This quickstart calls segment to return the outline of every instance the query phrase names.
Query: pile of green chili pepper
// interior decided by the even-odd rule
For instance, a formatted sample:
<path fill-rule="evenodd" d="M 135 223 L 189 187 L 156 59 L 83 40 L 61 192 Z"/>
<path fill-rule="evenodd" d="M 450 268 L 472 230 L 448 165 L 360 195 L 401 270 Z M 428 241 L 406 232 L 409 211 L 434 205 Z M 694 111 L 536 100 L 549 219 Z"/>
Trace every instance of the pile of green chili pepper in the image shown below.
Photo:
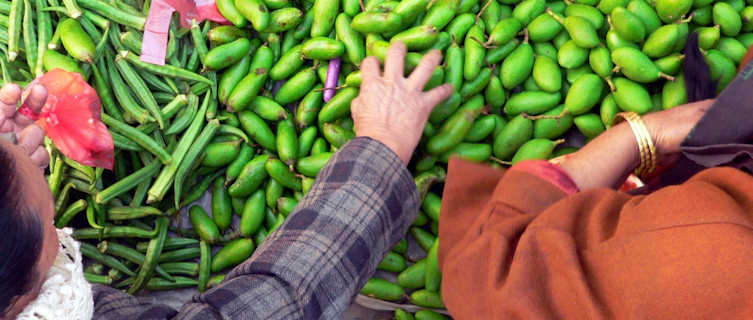
<path fill-rule="evenodd" d="M 753 38 L 753 2 L 742 0 L 319 0 L 217 0 L 218 9 L 232 24 L 195 23 L 183 29 L 175 16 L 170 26 L 165 66 L 140 61 L 142 35 L 150 0 L 53 0 L 0 0 L 0 66 L 3 82 L 27 83 L 53 67 L 81 73 L 97 91 L 103 107 L 102 120 L 110 130 L 117 150 L 113 172 L 87 167 L 66 158 L 48 144 L 51 157 L 48 180 L 56 201 L 57 227 L 73 226 L 89 264 L 85 272 L 88 280 L 136 292 L 141 289 L 158 290 L 197 286 L 201 291 L 222 279 L 222 274 L 249 257 L 257 246 L 290 215 L 334 152 L 355 136 L 349 105 L 358 94 L 361 81 L 359 63 L 370 54 L 383 61 L 391 40 L 407 44 L 406 73 L 410 72 L 429 49 L 444 52 L 444 63 L 434 71 L 426 89 L 451 82 L 456 92 L 433 111 L 410 167 L 423 200 L 422 210 L 408 233 L 427 254 L 423 259 L 406 259 L 407 238 L 399 242 L 378 267 L 397 276 L 397 282 L 373 277 L 361 293 L 387 301 L 409 301 L 425 308 L 443 308 L 437 259 L 440 194 L 432 185 L 444 181 L 447 161 L 451 155 L 499 166 L 529 159 L 547 159 L 576 151 L 565 138 L 593 139 L 611 125 L 615 114 L 624 110 L 643 114 L 680 105 L 687 101 L 682 71 L 683 50 L 688 33 L 695 32 L 719 91 L 731 80 Z M 211 189 L 211 213 L 191 204 Z M 328 72 L 329 60 L 342 59 L 339 72 Z M 178 225 L 180 211 L 189 215 L 192 227 Z M 324 91 L 337 90 L 333 97 L 324 103 Z"/>

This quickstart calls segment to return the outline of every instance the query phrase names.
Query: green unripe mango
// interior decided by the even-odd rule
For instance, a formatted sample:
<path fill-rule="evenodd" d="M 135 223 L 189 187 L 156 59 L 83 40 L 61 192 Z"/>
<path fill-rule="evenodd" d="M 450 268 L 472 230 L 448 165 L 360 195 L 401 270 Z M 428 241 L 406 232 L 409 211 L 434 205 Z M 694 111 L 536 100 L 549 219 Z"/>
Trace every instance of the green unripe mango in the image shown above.
<path fill-rule="evenodd" d="M 717 81 L 717 93 L 722 91 L 734 78 L 737 71 L 736 64 L 719 50 L 713 49 L 707 52 L 705 58 L 706 61 L 709 66 L 710 73 L 712 80 Z"/>
<path fill-rule="evenodd" d="M 599 47 L 592 48 L 589 54 L 589 64 L 592 71 L 601 77 L 607 77 L 611 75 L 614 67 L 609 50 L 602 46 L 597 46 Z"/>
<path fill-rule="evenodd" d="M 537 85 L 533 77 L 532 76 L 528 78 L 525 81 L 522 86 L 524 91 L 542 91 L 540 87 Z"/>
<path fill-rule="evenodd" d="M 625 78 L 613 78 L 614 89 L 613 94 L 615 100 L 620 108 L 625 111 L 632 111 L 640 114 L 644 114 L 652 109 L 653 105 L 651 98 L 645 88 L 637 83 Z"/>
<path fill-rule="evenodd" d="M 502 84 L 501 80 L 496 76 L 492 76 L 487 85 L 484 92 L 484 97 L 487 104 L 491 109 L 494 114 L 500 113 L 501 109 L 504 105 L 506 101 L 506 93 Z"/>
<path fill-rule="evenodd" d="M 613 50 L 620 47 L 628 47 L 639 48 L 638 45 L 625 39 L 619 35 L 620 34 L 613 29 L 610 29 L 606 35 L 605 41 L 609 50 Z"/>
<path fill-rule="evenodd" d="M 673 54 L 657 60 L 654 62 L 657 67 L 662 73 L 670 75 L 674 75 L 678 73 L 682 68 L 682 63 L 684 59 L 684 55 L 677 53 L 678 54 Z"/>
<path fill-rule="evenodd" d="M 748 6 L 750 7 L 745 7 L 740 14 L 742 23 L 741 30 L 744 32 L 749 32 L 753 31 L 753 6 Z"/>
<path fill-rule="evenodd" d="M 520 146 L 533 137 L 533 121 L 522 116 L 523 115 L 518 115 L 508 122 L 495 138 L 493 146 L 493 152 L 495 157 L 502 160 L 508 160 L 513 156 Z"/>
<path fill-rule="evenodd" d="M 598 4 L 597 8 L 603 13 L 607 15 L 611 14 L 611 13 L 615 8 L 620 7 L 626 7 L 628 4 L 630 0 L 601 0 Z"/>
<path fill-rule="evenodd" d="M 556 1 L 552 2 L 548 2 L 547 4 L 550 9 L 554 12 L 560 14 L 564 14 L 565 10 L 568 5 L 563 1 Z"/>
<path fill-rule="evenodd" d="M 546 0 L 524 0 L 517 5 L 514 9 L 512 13 L 512 17 L 516 18 L 523 26 L 527 25 L 535 18 L 542 13 L 543 13 L 546 8 Z"/>
<path fill-rule="evenodd" d="M 720 25 L 722 34 L 729 37 L 734 37 L 739 33 L 742 27 L 742 21 L 740 16 L 737 11 L 735 11 L 733 7 L 727 3 L 723 2 L 718 2 L 714 4 L 712 11 L 713 19 L 713 24 Z"/>
<path fill-rule="evenodd" d="M 724 55 L 733 60 L 735 64 L 739 64 L 745 56 L 747 49 L 744 45 L 734 38 L 726 37 L 722 37 L 717 45 L 716 49 L 723 53 Z"/>
<path fill-rule="evenodd" d="M 551 43 L 547 42 L 536 42 L 532 45 L 535 55 L 540 56 L 544 56 L 548 57 L 553 60 L 557 61 L 557 50 Z"/>
<path fill-rule="evenodd" d="M 594 29 L 599 30 L 604 26 L 605 19 L 603 14 L 596 8 L 592 6 L 585 5 L 579 4 L 570 4 L 565 8 L 564 15 L 567 17 L 574 16 L 578 16 L 587 20 L 590 22 Z"/>
<path fill-rule="evenodd" d="M 532 75 L 533 79 L 541 90 L 548 92 L 558 92 L 561 88 L 562 80 L 562 76 L 559 65 L 552 59 L 546 56 L 538 56 L 535 60 Z"/>
<path fill-rule="evenodd" d="M 522 26 L 521 22 L 514 18 L 506 18 L 501 20 L 494 26 L 489 35 L 487 42 L 488 44 L 497 45 L 505 44 L 514 38 L 517 33 L 521 30 Z"/>
<path fill-rule="evenodd" d="M 534 19 L 527 27 L 528 32 L 529 40 L 535 42 L 543 42 L 552 40 L 562 29 L 562 25 L 549 14 L 543 13 Z M 504 41 L 500 43 L 507 42 Z"/>
<path fill-rule="evenodd" d="M 749 47 L 752 45 L 753 45 L 753 33 L 740 33 L 736 38 L 737 40 L 741 42 L 744 46 Z"/>
<path fill-rule="evenodd" d="M 600 134 L 605 131 L 605 127 L 601 120 L 600 116 L 594 113 L 589 113 L 575 117 L 573 121 L 575 125 L 581 133 L 589 139 L 593 139 Z"/>
<path fill-rule="evenodd" d="M 610 128 L 613 125 L 614 117 L 621 111 L 612 93 L 609 93 L 602 101 L 600 108 L 600 117 L 602 121 L 606 128 Z"/>
<path fill-rule="evenodd" d="M 740 13 L 744 10 L 745 6 L 746 5 L 745 0 L 724 0 L 724 1 L 732 6 L 734 10 Z"/>
<path fill-rule="evenodd" d="M 668 23 L 674 22 L 682 18 L 685 14 L 689 12 L 693 4 L 693 0 L 655 0 L 655 5 L 656 11 L 660 18 L 663 22 Z"/>
<path fill-rule="evenodd" d="M 588 74 L 593 74 L 594 72 L 593 71 L 588 64 L 584 64 L 581 66 L 576 68 L 568 69 L 567 68 L 566 74 L 566 78 L 567 82 L 571 85 L 583 75 Z M 564 95 L 566 96 L 570 88 L 567 88 Z"/>
<path fill-rule="evenodd" d="M 658 28 L 649 35 L 644 44 L 642 50 L 648 57 L 655 58 L 660 58 L 672 53 L 675 44 L 679 35 L 679 31 L 678 24 L 669 24 Z M 643 1 L 641 0 L 633 0 L 636 1 Z"/>
<path fill-rule="evenodd" d="M 511 89 L 525 81 L 532 72 L 534 61 L 534 55 L 532 47 L 527 43 L 522 43 L 503 61 L 500 73 L 500 78 L 504 87 L 508 89 Z"/>
<path fill-rule="evenodd" d="M 524 91 L 510 97 L 510 98 L 505 105 L 505 113 L 511 116 L 517 115 L 524 112 L 530 115 L 535 115 L 543 113 L 555 107 L 559 103 L 561 96 L 559 92 L 552 93 L 541 91 Z"/>
<path fill-rule="evenodd" d="M 586 74 L 579 77 L 572 85 L 565 99 L 565 109 L 568 114 L 579 115 L 587 112 L 600 101 L 601 95 L 603 88 L 603 80 L 594 74 Z"/>
<path fill-rule="evenodd" d="M 574 41 L 570 40 L 561 47 L 558 52 L 558 62 L 561 67 L 568 69 L 575 68 L 581 66 L 588 58 L 589 53 L 587 49 L 578 46 Z"/>
<path fill-rule="evenodd" d="M 657 14 L 655 10 L 644 0 L 631 0 L 627 6 L 627 10 L 639 17 L 644 24 L 646 28 L 646 33 L 652 33 L 662 25 L 660 18 Z"/>
<path fill-rule="evenodd" d="M 479 163 L 488 160 L 492 154 L 492 148 L 490 144 L 484 143 L 460 143 L 452 149 L 439 156 L 438 161 L 444 163 L 448 163 L 451 157 L 456 156 L 468 161 Z"/>
<path fill-rule="evenodd" d="M 636 49 L 627 47 L 615 49 L 611 54 L 612 60 L 620 69 L 620 72 L 631 80 L 646 83 L 657 81 L 662 74 L 652 61 L 642 52 Z"/>
<path fill-rule="evenodd" d="M 553 141 L 546 139 L 535 138 L 522 145 L 515 154 L 512 160 L 513 165 L 521 161 L 530 160 L 544 160 L 549 158 L 557 145 L 563 142 L 564 140 Z"/>
<path fill-rule="evenodd" d="M 692 21 L 695 25 L 706 26 L 712 24 L 713 17 L 712 16 L 712 6 L 705 6 L 703 7 L 697 8 L 690 13 L 693 15 Z"/>
<path fill-rule="evenodd" d="M 639 17 L 622 7 L 618 7 L 613 10 L 610 16 L 611 22 L 615 31 L 624 39 L 638 44 L 644 40 L 646 31 L 645 26 Z"/>
<path fill-rule="evenodd" d="M 684 77 L 681 73 L 674 81 L 667 81 L 664 85 L 662 89 L 662 109 L 668 109 L 680 105 L 687 103 L 687 94 L 685 84 Z"/>
<path fill-rule="evenodd" d="M 564 19 L 549 11 L 548 13 L 555 19 L 561 23 L 567 31 L 571 39 L 579 46 L 583 48 L 591 48 L 596 46 L 601 42 L 594 27 L 589 20 L 579 16 L 573 16 L 565 17 Z"/>
<path fill-rule="evenodd" d="M 533 137 L 536 138 L 555 139 L 561 136 L 571 128 L 573 124 L 573 116 L 563 112 L 565 108 L 564 104 L 557 107 L 543 114 L 544 116 L 553 116 L 551 117 L 562 116 L 556 119 L 552 118 L 551 119 L 545 118 L 534 120 L 534 130 Z"/>
<path fill-rule="evenodd" d="M 678 31 L 679 33 L 677 41 L 675 43 L 674 50 L 675 52 L 679 52 L 683 50 L 690 31 L 688 23 L 678 23 Z"/>
<path fill-rule="evenodd" d="M 711 27 L 705 27 L 699 28 L 695 31 L 698 33 L 699 48 L 704 50 L 708 50 L 714 48 L 717 44 L 721 36 L 721 29 L 719 25 Z"/>

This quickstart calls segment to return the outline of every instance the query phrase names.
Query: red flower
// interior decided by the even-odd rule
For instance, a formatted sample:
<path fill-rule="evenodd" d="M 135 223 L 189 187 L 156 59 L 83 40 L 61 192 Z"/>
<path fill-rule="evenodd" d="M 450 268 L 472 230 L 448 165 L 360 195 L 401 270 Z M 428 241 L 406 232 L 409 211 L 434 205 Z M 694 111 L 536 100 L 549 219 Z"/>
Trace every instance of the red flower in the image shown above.
<path fill-rule="evenodd" d="M 48 96 L 36 122 L 64 155 L 87 166 L 100 167 L 112 170 L 114 162 L 114 147 L 112 138 L 107 128 L 101 121 L 101 104 L 96 92 L 83 78 L 80 74 L 59 69 L 55 69 L 48 72 L 36 81 L 46 88 Z"/>

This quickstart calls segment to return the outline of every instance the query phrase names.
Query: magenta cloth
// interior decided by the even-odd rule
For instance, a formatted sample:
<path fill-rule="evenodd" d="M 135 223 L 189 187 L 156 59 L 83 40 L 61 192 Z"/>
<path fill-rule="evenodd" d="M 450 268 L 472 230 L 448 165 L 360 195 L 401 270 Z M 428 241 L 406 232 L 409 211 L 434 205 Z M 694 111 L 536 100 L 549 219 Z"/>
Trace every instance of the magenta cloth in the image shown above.
<path fill-rule="evenodd" d="M 214 0 L 198 0 L 195 2 L 192 0 L 152 0 L 145 27 L 142 44 L 142 48 L 141 61 L 159 65 L 165 64 L 169 28 L 171 19 L 173 12 L 177 10 L 181 15 L 181 24 L 185 27 L 189 27 L 192 20 L 200 22 L 206 19 L 224 24 L 229 22 L 218 11 Z"/>

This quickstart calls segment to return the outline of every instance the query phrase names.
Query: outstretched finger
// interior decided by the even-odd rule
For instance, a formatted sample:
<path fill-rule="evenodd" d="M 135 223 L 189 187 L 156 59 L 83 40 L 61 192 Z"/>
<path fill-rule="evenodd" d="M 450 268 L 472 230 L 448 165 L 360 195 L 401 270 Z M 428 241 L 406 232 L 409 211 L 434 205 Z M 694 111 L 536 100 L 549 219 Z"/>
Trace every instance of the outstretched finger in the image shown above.
<path fill-rule="evenodd" d="M 408 83 L 411 88 L 415 90 L 422 90 L 431 77 L 436 67 L 438 66 L 442 59 L 442 53 L 438 50 L 433 50 L 422 58 L 418 65 L 411 74 L 408 79 Z"/>
<path fill-rule="evenodd" d="M 381 77 L 381 73 L 379 60 L 373 56 L 369 56 L 363 60 L 360 67 L 361 71 L 362 79 L 368 81 Z"/>
<path fill-rule="evenodd" d="M 23 93 L 27 95 L 24 100 L 23 105 L 27 107 L 34 113 L 39 113 L 44 105 L 46 101 L 47 97 L 47 91 L 45 87 L 41 85 L 37 84 L 28 89 Z M 18 128 L 24 128 L 29 125 L 34 121 L 20 112 L 16 114 L 14 120 L 16 123 Z"/>
<path fill-rule="evenodd" d="M 388 80 L 395 80 L 403 77 L 404 71 L 404 62 L 407 48 L 402 42 L 398 41 L 391 44 L 386 55 L 385 61 L 384 72 L 384 78 Z"/>
<path fill-rule="evenodd" d="M 427 114 L 431 112 L 437 105 L 449 97 L 453 93 L 454 89 L 451 84 L 444 84 L 423 94 L 423 99 L 425 102 L 424 106 L 426 107 Z"/>

